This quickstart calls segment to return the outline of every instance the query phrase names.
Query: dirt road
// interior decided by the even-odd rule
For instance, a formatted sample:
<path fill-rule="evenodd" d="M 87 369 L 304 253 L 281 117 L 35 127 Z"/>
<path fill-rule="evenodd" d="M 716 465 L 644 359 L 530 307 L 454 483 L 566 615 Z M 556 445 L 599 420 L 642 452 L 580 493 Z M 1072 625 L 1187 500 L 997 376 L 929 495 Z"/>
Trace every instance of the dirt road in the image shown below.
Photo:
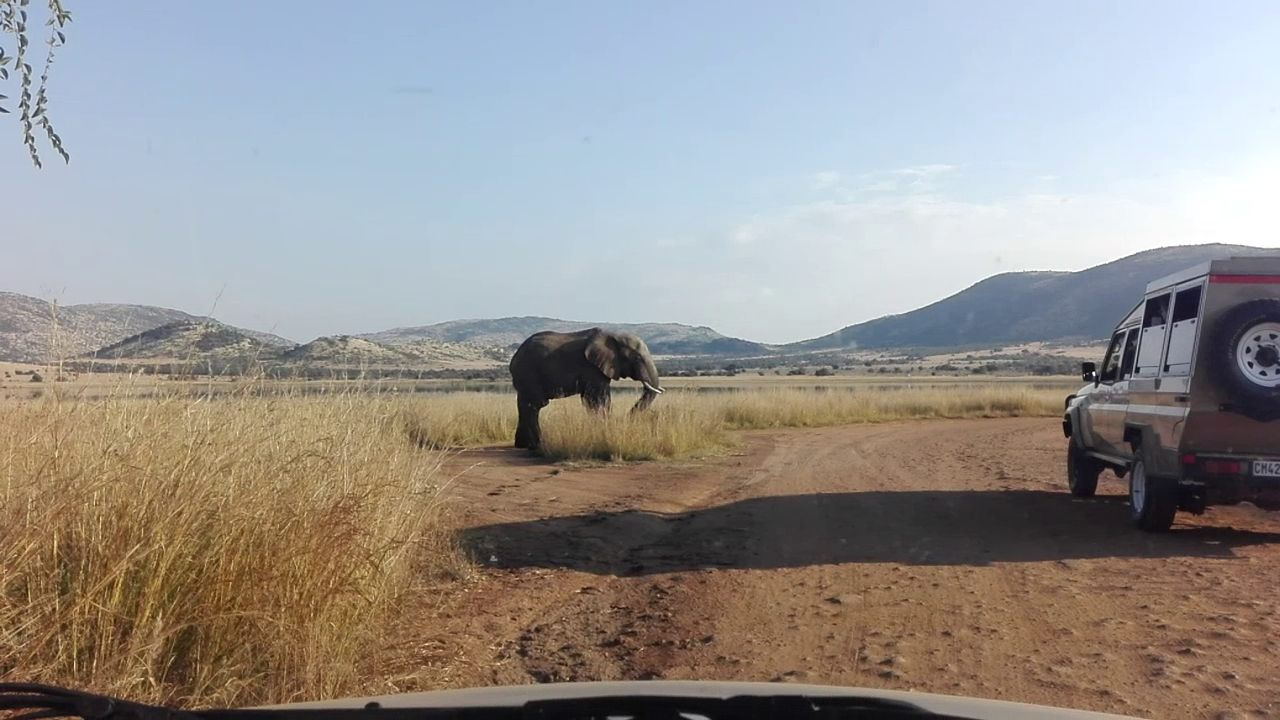
<path fill-rule="evenodd" d="M 1245 507 L 1213 509 L 1203 518 L 1182 517 L 1171 535 L 1144 535 L 1127 527 L 1123 483 L 1106 474 L 1098 498 L 1078 501 L 1064 491 L 1061 429 L 1052 418 L 921 422 L 749 434 L 742 454 L 689 465 L 650 464 L 562 470 L 499 448 L 463 453 L 449 467 L 460 474 L 453 489 L 468 543 L 485 569 L 460 599 L 435 608 L 432 624 L 441 634 L 419 639 L 419 659 L 438 667 L 437 681 L 454 686 L 576 680 L 661 678 L 785 681 L 906 689 L 988 697 L 1157 717 L 1272 717 L 1280 714 L 1280 517 Z"/>

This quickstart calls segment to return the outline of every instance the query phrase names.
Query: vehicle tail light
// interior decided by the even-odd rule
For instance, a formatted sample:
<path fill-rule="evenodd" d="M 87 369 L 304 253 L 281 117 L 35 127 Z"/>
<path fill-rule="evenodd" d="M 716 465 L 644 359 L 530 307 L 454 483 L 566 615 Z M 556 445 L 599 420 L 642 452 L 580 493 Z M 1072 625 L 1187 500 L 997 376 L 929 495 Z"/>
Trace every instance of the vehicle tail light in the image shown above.
<path fill-rule="evenodd" d="M 1240 474 L 1242 470 L 1242 463 L 1234 460 L 1205 460 L 1202 465 L 1203 470 L 1208 474 L 1223 475 L 1231 475 Z"/>
<path fill-rule="evenodd" d="M 1181 461 L 1183 465 L 1195 465 L 1197 461 L 1197 456 L 1193 453 L 1183 454 Z"/>

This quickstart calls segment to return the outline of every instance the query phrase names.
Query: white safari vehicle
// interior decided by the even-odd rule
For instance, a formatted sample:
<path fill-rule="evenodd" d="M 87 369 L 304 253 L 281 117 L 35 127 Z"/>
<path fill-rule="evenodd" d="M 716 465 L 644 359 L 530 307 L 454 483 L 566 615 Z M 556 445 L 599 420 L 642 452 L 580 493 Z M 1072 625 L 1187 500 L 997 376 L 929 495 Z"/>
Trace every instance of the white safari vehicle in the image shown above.
<path fill-rule="evenodd" d="M 1067 399 L 1062 429 L 1070 441 L 1066 460 L 1069 489 L 1075 496 L 1093 496 L 1101 470 L 1110 468 L 1120 477 L 1128 476 L 1132 520 L 1141 530 L 1168 530 L 1178 509 L 1200 514 L 1207 506 L 1248 501 L 1267 509 L 1280 509 L 1280 255 L 1211 261 L 1150 283 L 1140 303 L 1117 325 L 1100 367 L 1084 362 L 1083 379 L 1089 384 Z"/>

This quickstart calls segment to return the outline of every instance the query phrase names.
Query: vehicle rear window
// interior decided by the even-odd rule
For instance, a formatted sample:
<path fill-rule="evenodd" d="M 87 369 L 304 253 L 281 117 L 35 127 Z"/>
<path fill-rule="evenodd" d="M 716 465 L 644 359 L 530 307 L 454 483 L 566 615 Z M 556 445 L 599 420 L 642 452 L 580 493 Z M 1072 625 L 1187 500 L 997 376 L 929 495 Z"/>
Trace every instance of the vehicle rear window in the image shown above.
<path fill-rule="evenodd" d="M 1177 293 L 1173 311 L 1172 322 L 1180 322 L 1195 319 L 1198 315 L 1202 290 L 1202 286 L 1196 286 L 1181 291 Z"/>
<path fill-rule="evenodd" d="M 1199 285 L 1177 291 L 1175 296 L 1171 328 L 1170 328 L 1163 373 L 1168 376 L 1184 376 L 1190 374 L 1197 334 L 1198 316 L 1200 308 L 1203 286 Z"/>

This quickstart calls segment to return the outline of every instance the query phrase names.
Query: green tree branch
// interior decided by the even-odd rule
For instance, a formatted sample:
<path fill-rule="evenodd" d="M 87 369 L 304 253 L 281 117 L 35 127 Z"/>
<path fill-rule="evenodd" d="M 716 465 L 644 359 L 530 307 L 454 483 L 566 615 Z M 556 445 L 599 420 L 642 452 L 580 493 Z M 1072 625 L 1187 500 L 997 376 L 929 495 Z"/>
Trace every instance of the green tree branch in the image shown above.
<path fill-rule="evenodd" d="M 49 75 L 57 50 L 65 44 L 65 27 L 73 19 L 60 0 L 47 0 L 48 17 L 45 23 L 48 33 L 45 43 L 47 47 L 42 71 L 37 80 L 28 58 L 30 45 L 29 17 L 28 10 L 30 0 L 0 0 L 0 91 L 9 80 L 11 68 L 16 71 L 18 88 L 17 118 L 22 129 L 23 141 L 36 168 L 43 167 L 37 143 L 36 130 L 42 131 L 52 148 L 68 163 L 69 156 L 48 115 L 48 97 L 46 91 Z M 7 95 L 0 93 L 0 113 L 12 114 Z M 13 36 L 17 51 L 11 55 L 5 51 L 5 35 Z"/>

